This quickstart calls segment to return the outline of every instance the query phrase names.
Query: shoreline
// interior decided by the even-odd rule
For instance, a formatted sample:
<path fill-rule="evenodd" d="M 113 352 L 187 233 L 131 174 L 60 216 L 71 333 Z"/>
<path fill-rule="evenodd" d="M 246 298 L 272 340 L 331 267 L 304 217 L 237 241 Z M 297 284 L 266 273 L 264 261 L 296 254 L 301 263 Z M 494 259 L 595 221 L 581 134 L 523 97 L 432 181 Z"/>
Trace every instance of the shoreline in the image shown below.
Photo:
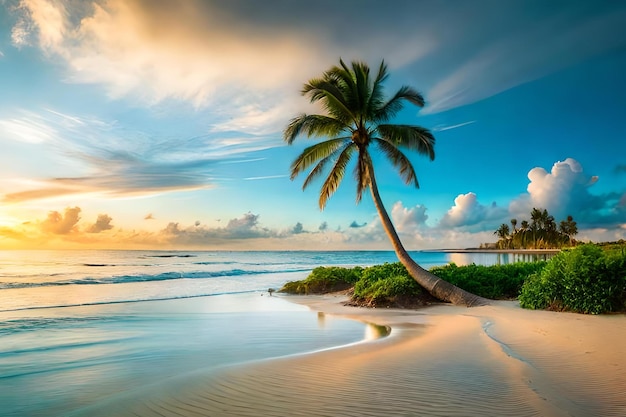
<path fill-rule="evenodd" d="M 489 254 L 489 253 L 504 254 L 556 254 L 561 252 L 561 249 L 480 249 L 469 248 L 465 249 L 446 249 L 424 250 L 419 251 L 427 253 L 431 252 L 452 253 L 480 253 Z"/>
<path fill-rule="evenodd" d="M 626 315 L 592 316 L 521 309 L 515 301 L 498 301 L 489 306 L 468 308 L 442 304 L 415 310 L 362 308 L 344 306 L 345 295 L 281 296 L 284 300 L 307 307 L 321 314 L 389 326 L 393 329 L 389 337 L 292 357 L 284 357 L 228 367 L 217 374 L 198 373 L 177 384 L 171 383 L 132 402 L 120 401 L 100 410 L 91 410 L 89 415 L 184 416 L 216 415 L 223 416 L 346 416 L 467 415 L 528 417 L 537 415 L 556 416 L 601 416 L 616 417 L 626 415 L 626 368 L 622 355 L 626 348 Z"/>

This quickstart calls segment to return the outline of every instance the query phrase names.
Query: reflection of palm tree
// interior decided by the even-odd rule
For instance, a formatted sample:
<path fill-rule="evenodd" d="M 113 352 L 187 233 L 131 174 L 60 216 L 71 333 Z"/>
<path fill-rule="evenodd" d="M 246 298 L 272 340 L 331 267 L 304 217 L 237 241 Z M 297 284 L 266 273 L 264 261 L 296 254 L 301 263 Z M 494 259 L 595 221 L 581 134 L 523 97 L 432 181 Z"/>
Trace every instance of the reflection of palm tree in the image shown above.
<path fill-rule="evenodd" d="M 323 210 L 328 199 L 336 190 L 342 180 L 351 157 L 356 154 L 356 164 L 354 174 L 357 185 L 356 194 L 358 203 L 364 190 L 369 189 L 383 226 L 399 259 L 416 281 L 438 299 L 464 305 L 484 304 L 486 300 L 465 291 L 437 277 L 424 269 L 412 260 L 402 244 L 380 197 L 375 177 L 370 145 L 378 149 L 398 170 L 405 183 L 418 186 L 416 174 L 410 161 L 399 148 L 415 151 L 434 159 L 434 138 L 428 130 L 420 126 L 386 124 L 390 119 L 401 110 L 405 101 L 421 107 L 425 104 L 422 95 L 409 86 L 403 86 L 388 101 L 384 98 L 382 84 L 388 76 L 386 65 L 382 61 L 375 79 L 370 78 L 370 69 L 365 63 L 353 62 L 351 69 L 340 59 L 340 66 L 336 66 L 325 72 L 321 78 L 314 78 L 304 85 L 302 93 L 312 101 L 321 103 L 328 115 L 311 115 L 303 114 L 291 120 L 284 132 L 284 140 L 290 145 L 301 134 L 310 137 L 328 137 L 332 138 L 306 148 L 291 165 L 291 178 L 312 167 L 303 184 L 304 189 L 328 167 L 329 171 L 320 191 L 319 206 Z"/>

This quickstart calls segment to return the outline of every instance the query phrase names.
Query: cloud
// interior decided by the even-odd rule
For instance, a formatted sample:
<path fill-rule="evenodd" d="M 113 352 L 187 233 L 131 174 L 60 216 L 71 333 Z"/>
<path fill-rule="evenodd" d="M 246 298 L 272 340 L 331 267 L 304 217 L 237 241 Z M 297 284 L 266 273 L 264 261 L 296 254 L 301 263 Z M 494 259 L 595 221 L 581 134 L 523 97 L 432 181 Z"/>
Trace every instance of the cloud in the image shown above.
<path fill-rule="evenodd" d="M 571 214 L 580 225 L 589 227 L 596 226 L 602 226 L 626 221 L 626 210 L 619 204 L 623 192 L 598 195 L 591 194 L 590 190 L 595 183 L 599 181 L 599 177 L 586 174 L 579 162 L 571 158 L 554 163 L 549 173 L 542 166 L 531 169 L 528 174 L 529 183 L 527 188 L 527 192 L 511 202 L 508 210 L 518 218 L 528 217 L 532 208 L 547 209 L 555 218 L 561 219 Z"/>
<path fill-rule="evenodd" d="M 26 117 L 8 119 L 0 120 L 0 136 L 9 140 L 17 141 L 26 143 L 37 144 L 49 142 L 58 136 L 56 129 L 48 124 L 40 117 L 31 113 Z"/>
<path fill-rule="evenodd" d="M 110 196 L 151 195 L 174 191 L 196 190 L 215 186 L 211 173 L 217 162 L 227 160 L 240 152 L 247 152 L 247 147 L 232 147 L 227 151 L 219 144 L 206 145 L 203 137 L 181 138 L 172 142 L 170 138 L 150 136 L 138 131 L 130 131 L 119 126 L 114 122 L 107 123 L 97 119 L 69 115 L 48 109 L 41 113 L 24 112 L 18 117 L 0 119 L 0 140 L 14 140 L 38 146 L 37 151 L 51 156 L 66 176 L 58 176 L 60 170 L 53 164 L 49 170 L 50 178 L 18 183 L 11 187 L 14 191 L 4 196 L 4 201 L 12 203 L 74 194 L 95 193 L 106 194 Z"/>
<path fill-rule="evenodd" d="M 304 232 L 304 229 L 302 223 L 298 222 L 297 222 L 295 226 L 293 227 L 292 232 L 294 234 L 299 234 Z"/>
<path fill-rule="evenodd" d="M 183 6 L 176 2 L 133 0 L 72 1 L 22 0 L 15 10 L 17 20 L 12 29 L 12 42 L 16 47 L 36 46 L 52 59 L 65 65 L 67 82 L 103 85 L 111 98 L 128 98 L 142 104 L 152 105 L 173 99 L 188 102 L 197 108 L 219 103 L 213 113 L 215 129 L 263 132 L 277 131 L 286 121 L 285 115 L 306 106 L 297 93 L 304 80 L 319 74 L 340 57 L 376 62 L 384 57 L 394 69 L 400 69 L 428 87 L 426 113 L 438 112 L 475 102 L 626 44 L 622 23 L 626 18 L 626 6 L 620 2 L 551 4 L 542 7 L 522 1 L 514 2 L 488 1 L 478 6 L 467 2 L 398 1 L 384 11 L 376 1 L 342 0 L 318 0 L 315 8 L 303 2 L 267 1 L 208 2 L 200 0 L 187 0 Z M 358 18 L 359 25 L 345 25 L 347 20 Z"/>
<path fill-rule="evenodd" d="M 351 228 L 361 228 L 367 225 L 367 222 L 366 222 L 362 224 L 358 224 L 355 219 L 349 226 Z"/>
<path fill-rule="evenodd" d="M 103 231 L 109 230 L 113 228 L 113 225 L 111 225 L 112 218 L 106 214 L 100 214 L 97 219 L 95 223 L 88 227 L 86 230 L 87 233 L 99 233 Z"/>
<path fill-rule="evenodd" d="M 167 99 L 188 101 L 198 108 L 210 103 L 227 100 L 240 111 L 232 112 L 225 107 L 216 117 L 222 120 L 220 130 L 229 130 L 233 125 L 240 129 L 263 126 L 269 120 L 284 119 L 285 106 L 271 104 L 276 100 L 276 89 L 286 81 L 294 80 L 293 98 L 297 97 L 296 74 L 301 74 L 301 67 L 320 67 L 315 55 L 300 46 L 306 44 L 317 50 L 314 39 L 283 24 L 282 31 L 254 23 L 259 16 L 248 16 L 223 4 L 189 0 L 182 8 L 178 3 L 113 0 L 87 2 L 23 0 L 19 9 L 20 15 L 13 29 L 13 44 L 20 47 L 34 44 L 48 55 L 59 59 L 66 64 L 69 82 L 103 85 L 111 98 L 131 97 L 142 104 L 155 104 Z M 329 57 L 338 55 L 332 48 L 327 51 Z"/>
<path fill-rule="evenodd" d="M 253 177 L 243 178 L 243 180 L 259 180 L 272 179 L 283 178 L 287 178 L 290 176 L 286 175 L 271 175 L 269 176 L 265 176 Z"/>
<path fill-rule="evenodd" d="M 40 225 L 41 230 L 48 233 L 63 235 L 78 231 L 76 226 L 80 218 L 81 209 L 78 207 L 68 208 L 65 209 L 64 215 L 56 211 L 49 212 L 48 216 Z"/>
<path fill-rule="evenodd" d="M 296 2 L 272 1 L 263 4 L 250 0 L 239 2 L 207 2 L 200 0 L 187 0 L 183 7 L 179 3 L 135 0 L 66 1 L 23 0 L 17 9 L 18 17 L 13 29 L 12 42 L 17 47 L 34 46 L 65 66 L 67 82 L 96 84 L 104 87 L 111 99 L 128 98 L 140 104 L 154 105 L 168 100 L 189 101 L 196 109 L 219 103 L 212 115 L 215 129 L 220 131 L 241 130 L 268 133 L 283 125 L 295 107 L 307 108 L 298 94 L 303 81 L 320 73 L 349 50 L 351 55 L 345 59 L 381 59 L 380 50 L 392 65 L 403 66 L 424 56 L 436 46 L 436 39 L 409 14 L 385 17 L 379 13 L 379 5 L 352 1 L 338 3 L 328 0 L 317 2 L 315 7 Z M 358 5 L 360 26 L 348 30 L 343 23 L 346 16 L 353 16 Z M 394 23 L 394 32 L 388 31 L 387 21 Z M 330 8 L 334 11 L 332 18 L 325 12 Z"/>
<path fill-rule="evenodd" d="M 405 208 L 400 200 L 393 205 L 391 213 L 391 217 L 397 230 L 400 232 L 412 232 L 419 228 L 423 227 L 428 219 L 428 215 L 426 214 L 427 208 L 422 205 L 417 205 L 411 208 Z"/>
<path fill-rule="evenodd" d="M 466 194 L 461 194 L 456 197 L 454 201 L 454 206 L 449 209 L 439 222 L 439 227 L 446 228 L 460 228 L 470 231 L 482 231 L 491 229 L 503 218 L 507 215 L 506 209 L 498 207 L 494 202 L 488 206 L 479 203 L 476 193 L 470 192 Z"/>
<path fill-rule="evenodd" d="M 476 102 L 527 82 L 534 80 L 612 49 L 626 45 L 626 36 L 621 28 L 626 17 L 626 8 L 624 4 L 614 4 L 596 8 L 590 4 L 576 4 L 569 8 L 554 7 L 549 9 L 524 7 L 524 3 L 502 2 L 493 6 L 489 12 L 497 15 L 502 27 L 485 21 L 489 14 L 484 12 L 484 18 L 474 19 L 475 29 L 469 33 L 468 40 L 476 41 L 477 36 L 483 36 L 480 49 L 474 47 L 466 49 L 473 52 L 463 57 L 450 74 L 436 83 L 427 93 L 428 106 L 423 113 L 435 113 Z"/>
<path fill-rule="evenodd" d="M 152 213 L 147 214 L 144 218 L 144 220 L 154 220 L 154 217 Z"/>
<path fill-rule="evenodd" d="M 466 122 L 465 122 L 453 125 L 445 126 L 447 125 L 439 125 L 435 126 L 432 130 L 435 132 L 439 132 L 449 130 L 455 129 L 472 124 L 477 122 L 474 120 Z"/>

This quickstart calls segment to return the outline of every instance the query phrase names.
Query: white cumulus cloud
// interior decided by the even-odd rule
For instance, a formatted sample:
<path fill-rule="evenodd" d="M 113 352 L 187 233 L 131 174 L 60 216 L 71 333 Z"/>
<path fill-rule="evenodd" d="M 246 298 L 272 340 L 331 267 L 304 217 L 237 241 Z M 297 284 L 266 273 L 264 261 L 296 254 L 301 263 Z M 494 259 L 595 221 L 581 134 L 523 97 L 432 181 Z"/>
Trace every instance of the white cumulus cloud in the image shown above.
<path fill-rule="evenodd" d="M 568 158 L 563 161 L 559 161 L 553 164 L 550 172 L 541 167 L 536 167 L 530 170 L 528 174 L 529 183 L 527 187 L 527 192 L 511 202 L 509 209 L 510 213 L 518 218 L 528 217 L 532 208 L 547 209 L 555 218 L 560 219 L 570 215 L 576 220 L 585 224 L 600 224 L 611 221 L 626 220 L 626 212 L 619 204 L 619 195 L 595 195 L 590 192 L 591 187 L 598 181 L 599 177 L 585 173 L 580 163 L 576 159 Z"/>
<path fill-rule="evenodd" d="M 484 205 L 479 202 L 476 193 L 470 192 L 465 194 L 461 194 L 456 197 L 454 201 L 454 205 L 448 210 L 439 223 L 439 227 L 447 228 L 454 227 L 463 228 L 469 230 L 478 231 L 492 229 L 497 222 L 502 218 L 506 216 L 506 209 L 499 207 L 494 203 L 490 205 Z"/>

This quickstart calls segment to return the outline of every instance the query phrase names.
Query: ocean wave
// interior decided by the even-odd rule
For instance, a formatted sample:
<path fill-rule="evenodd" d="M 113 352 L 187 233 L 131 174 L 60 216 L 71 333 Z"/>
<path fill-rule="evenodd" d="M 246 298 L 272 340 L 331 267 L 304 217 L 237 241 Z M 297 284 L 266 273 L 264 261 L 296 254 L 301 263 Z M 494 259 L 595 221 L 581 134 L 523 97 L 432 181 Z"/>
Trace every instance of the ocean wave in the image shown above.
<path fill-rule="evenodd" d="M 173 296 L 165 297 L 128 299 L 120 300 L 110 300 L 81 303 L 75 303 L 47 305 L 33 306 L 4 309 L 0 309 L 0 312 L 12 312 L 30 310 L 79 307 L 110 305 L 158 301 L 176 300 L 183 299 L 190 299 L 203 297 L 207 297 L 253 293 L 262 291 L 258 289 L 248 289 L 248 290 L 216 292 L 186 295 Z"/>
<path fill-rule="evenodd" d="M 12 289 L 42 287 L 55 286 L 80 285 L 119 284 L 141 282 L 164 281 L 168 280 L 189 279 L 207 279 L 223 277 L 235 277 L 249 275 L 257 275 L 283 273 L 303 272 L 310 270 L 307 268 L 294 268 L 292 269 L 284 269 L 279 271 L 273 270 L 255 270 L 251 271 L 239 269 L 235 269 L 220 271 L 169 272 L 152 275 L 127 275 L 103 277 L 94 278 L 90 277 L 66 280 L 39 282 L 6 282 L 0 283 L 0 290 L 5 289 Z"/>

